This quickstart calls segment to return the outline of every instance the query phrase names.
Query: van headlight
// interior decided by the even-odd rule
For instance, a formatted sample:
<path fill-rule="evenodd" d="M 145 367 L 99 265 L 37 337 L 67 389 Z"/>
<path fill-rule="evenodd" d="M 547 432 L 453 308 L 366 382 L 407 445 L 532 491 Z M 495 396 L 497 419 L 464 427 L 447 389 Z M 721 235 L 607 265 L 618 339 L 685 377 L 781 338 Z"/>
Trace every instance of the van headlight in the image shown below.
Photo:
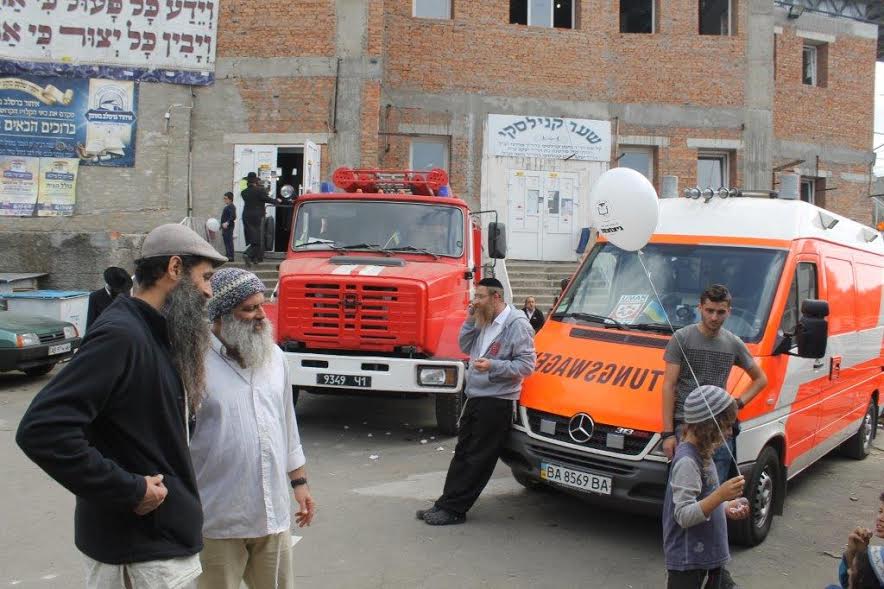
<path fill-rule="evenodd" d="M 17 335 L 17 347 L 26 347 L 30 346 L 39 345 L 40 343 L 39 337 L 33 333 L 26 333 Z"/>
<path fill-rule="evenodd" d="M 64 335 L 65 339 L 70 339 L 78 337 L 78 331 L 76 327 L 72 325 L 64 327 Z"/>
<path fill-rule="evenodd" d="M 442 387 L 457 388 L 457 368 L 453 366 L 449 367 L 425 366 L 418 366 L 418 383 L 422 386 Z"/>

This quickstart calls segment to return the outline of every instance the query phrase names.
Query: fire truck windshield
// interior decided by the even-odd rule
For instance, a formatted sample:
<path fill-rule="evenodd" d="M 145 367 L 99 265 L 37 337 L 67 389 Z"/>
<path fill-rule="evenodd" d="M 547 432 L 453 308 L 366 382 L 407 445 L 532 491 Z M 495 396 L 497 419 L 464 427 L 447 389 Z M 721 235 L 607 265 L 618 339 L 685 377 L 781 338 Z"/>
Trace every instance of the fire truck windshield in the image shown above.
<path fill-rule="evenodd" d="M 342 248 L 427 253 L 440 256 L 459 257 L 463 254 L 465 233 L 463 212 L 458 207 L 417 203 L 380 201 L 319 201 L 303 203 L 298 209 L 292 245 L 294 251 L 317 249 L 337 249 Z"/>
<path fill-rule="evenodd" d="M 641 252 L 659 294 L 657 299 L 636 253 L 621 250 L 608 243 L 596 245 L 552 316 L 553 320 L 575 320 L 623 328 L 672 333 L 666 316 L 676 329 L 700 320 L 697 311 L 700 295 L 707 286 L 718 282 L 728 287 L 732 296 L 732 310 L 724 326 L 746 342 L 756 342 L 761 338 L 783 267 L 785 252 L 778 250 L 706 245 L 648 244 Z"/>

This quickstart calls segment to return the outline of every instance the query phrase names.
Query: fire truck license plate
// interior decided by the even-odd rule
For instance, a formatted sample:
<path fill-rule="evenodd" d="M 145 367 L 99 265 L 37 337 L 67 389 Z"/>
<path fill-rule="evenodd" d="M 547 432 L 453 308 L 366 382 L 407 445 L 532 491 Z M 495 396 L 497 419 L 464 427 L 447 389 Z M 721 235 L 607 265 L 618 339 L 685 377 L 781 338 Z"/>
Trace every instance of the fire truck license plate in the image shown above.
<path fill-rule="evenodd" d="M 602 494 L 611 494 L 612 482 L 610 478 L 566 468 L 558 465 L 547 463 L 541 463 L 540 470 L 540 475 L 542 479 L 546 481 L 587 491 Z"/>
<path fill-rule="evenodd" d="M 362 388 L 371 388 L 371 377 L 367 376 L 350 375 L 328 374 L 317 374 L 317 385 Z"/>

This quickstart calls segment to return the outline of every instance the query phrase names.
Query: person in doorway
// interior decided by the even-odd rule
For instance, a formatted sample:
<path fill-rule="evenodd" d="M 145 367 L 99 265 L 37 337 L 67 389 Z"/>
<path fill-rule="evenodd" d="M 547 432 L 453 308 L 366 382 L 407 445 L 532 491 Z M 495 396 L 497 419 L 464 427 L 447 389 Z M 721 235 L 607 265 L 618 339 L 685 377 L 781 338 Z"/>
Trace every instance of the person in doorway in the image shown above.
<path fill-rule="evenodd" d="M 205 357 L 210 335 L 204 309 L 212 293 L 210 279 L 215 267 L 227 260 L 192 230 L 176 223 L 155 228 L 146 236 L 135 271 L 139 288 L 134 297 L 119 297 L 93 325 L 72 361 L 36 396 L 19 424 L 15 441 L 30 459 L 76 496 L 75 545 L 85 555 L 88 589 L 140 588 L 175 589 L 188 586 L 201 572 L 198 554 L 202 548 L 202 512 L 189 450 L 189 417 L 199 405 L 205 390 Z"/>
<path fill-rule="evenodd" d="M 689 393 L 699 386 L 710 385 L 725 388 L 733 365 L 738 366 L 747 372 L 752 382 L 736 399 L 737 408 L 742 410 L 767 384 L 767 377 L 755 361 L 742 340 L 723 327 L 731 309 L 731 296 L 726 286 L 715 284 L 704 290 L 700 298 L 699 310 L 701 318 L 700 322 L 679 329 L 670 340 L 664 352 L 665 367 L 663 389 L 663 449 L 667 457 L 672 458 L 680 438 L 684 417 L 684 404 Z M 719 480 L 727 480 L 736 468 L 735 461 L 736 451 L 735 438 L 738 431 L 729 432 L 728 440 L 716 450 L 713 459 Z M 729 589 L 735 586 L 727 569 L 722 569 L 722 589 Z"/>
<path fill-rule="evenodd" d="M 249 172 L 245 179 L 247 183 L 247 188 L 241 192 L 243 203 L 242 217 L 245 239 L 248 247 L 244 253 L 244 258 L 247 265 L 263 262 L 264 254 L 264 227 L 266 215 L 265 204 L 275 204 L 279 202 L 269 196 L 266 189 L 262 186 L 260 180 L 255 172 Z"/>
<path fill-rule="evenodd" d="M 720 483 L 712 459 L 715 449 L 724 443 L 721 432 L 729 432 L 736 420 L 737 411 L 734 399 L 724 390 L 718 387 L 707 385 L 695 388 L 687 397 L 683 407 L 684 428 L 682 441 L 678 446 L 672 461 L 663 507 L 663 529 L 664 551 L 667 573 L 667 589 L 721 589 L 724 585 L 724 566 L 730 559 L 726 519 L 743 520 L 749 513 L 748 501 L 738 500 L 746 483 L 741 475 Z"/>
<path fill-rule="evenodd" d="M 202 574 L 198 583 L 200 589 L 238 589 L 243 580 L 250 589 L 294 588 L 291 554 L 290 496 L 292 492 L 299 508 L 295 517 L 298 526 L 311 525 L 316 507 L 307 484 L 304 452 L 300 441 L 286 359 L 274 340 L 271 325 L 263 312 L 265 284 L 254 274 L 243 269 L 227 268 L 218 271 L 212 278 L 213 297 L 208 307 L 212 329 L 211 346 L 206 359 L 207 397 L 197 416 L 191 447 L 193 462 L 205 515 L 203 530 Z"/>
<path fill-rule="evenodd" d="M 530 296 L 525 299 L 524 305 L 522 310 L 528 318 L 531 325 L 535 333 L 538 332 L 543 325 L 545 321 L 542 311 L 536 307 L 536 298 Z"/>
<path fill-rule="evenodd" d="M 228 261 L 233 262 L 235 257 L 234 248 L 234 236 L 235 222 L 237 218 L 236 213 L 236 207 L 234 203 L 234 197 L 233 193 L 228 191 L 224 195 L 224 201 L 225 205 L 221 217 L 221 222 L 222 236 Z"/>
<path fill-rule="evenodd" d="M 117 267 L 109 267 L 104 270 L 103 276 L 105 284 L 103 288 L 93 291 L 88 298 L 88 303 L 86 325 L 87 331 L 101 314 L 104 310 L 108 308 L 117 296 L 121 295 L 128 296 L 132 288 L 133 283 L 128 273 L 125 269 Z"/>
<path fill-rule="evenodd" d="M 447 525 L 464 523 L 468 511 L 478 498 L 491 476 L 501 451 L 507 440 L 524 379 L 534 371 L 536 360 L 532 329 L 525 314 L 505 302 L 503 286 L 495 277 L 480 280 L 467 318 L 460 331 L 459 344 L 462 351 L 470 357 L 465 390 L 466 398 L 459 424 L 458 440 L 441 496 L 430 509 L 417 511 L 417 517 L 430 525 Z"/>

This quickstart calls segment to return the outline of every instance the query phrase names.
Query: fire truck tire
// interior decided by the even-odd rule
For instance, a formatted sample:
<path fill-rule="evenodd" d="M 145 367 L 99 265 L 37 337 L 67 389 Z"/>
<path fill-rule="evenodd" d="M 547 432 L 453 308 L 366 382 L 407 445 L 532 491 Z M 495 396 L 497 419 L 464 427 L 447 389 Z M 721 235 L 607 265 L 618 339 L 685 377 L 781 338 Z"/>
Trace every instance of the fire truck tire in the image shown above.
<path fill-rule="evenodd" d="M 842 446 L 841 451 L 847 457 L 859 460 L 865 459 L 869 455 L 871 451 L 872 442 L 876 433 L 876 426 L 877 408 L 873 400 L 871 400 L 858 430 L 855 435 L 846 441 Z"/>
<path fill-rule="evenodd" d="M 780 494 L 785 492 L 784 476 L 779 456 L 773 447 L 767 446 L 762 451 L 745 483 L 744 496 L 748 499 L 751 509 L 750 515 L 742 521 L 729 521 L 729 539 L 736 544 L 751 547 L 758 545 L 764 541 L 769 532 L 777 505 L 780 504 Z"/>
<path fill-rule="evenodd" d="M 293 386 L 292 388 L 292 392 L 293 406 L 297 406 L 298 400 L 299 400 L 299 396 L 301 391 L 299 387 Z"/>
<path fill-rule="evenodd" d="M 453 436 L 458 434 L 458 422 L 462 408 L 464 396 L 462 392 L 454 394 L 448 393 L 435 395 L 435 405 L 437 428 L 441 434 Z"/>

